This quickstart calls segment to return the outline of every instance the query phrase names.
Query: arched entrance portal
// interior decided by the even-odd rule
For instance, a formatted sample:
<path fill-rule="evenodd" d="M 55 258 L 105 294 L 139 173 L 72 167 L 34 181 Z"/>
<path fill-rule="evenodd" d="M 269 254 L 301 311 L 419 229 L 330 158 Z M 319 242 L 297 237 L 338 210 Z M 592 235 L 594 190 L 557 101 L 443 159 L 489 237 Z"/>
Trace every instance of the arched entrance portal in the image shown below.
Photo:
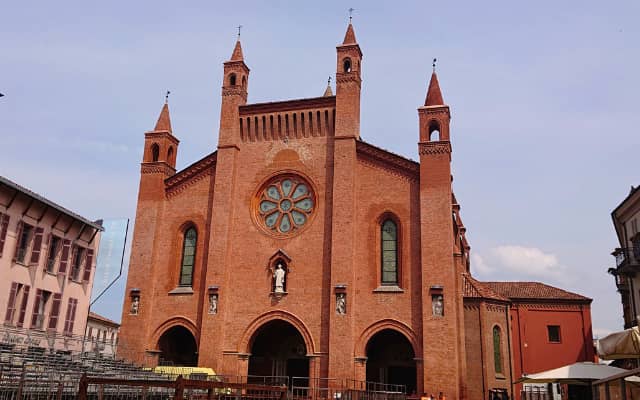
<path fill-rule="evenodd" d="M 159 363 L 162 365 L 193 366 L 197 366 L 197 347 L 195 338 L 189 330 L 182 326 L 174 326 L 163 333 L 158 342 L 158 347 L 161 353 Z"/>
<path fill-rule="evenodd" d="M 392 329 L 384 329 L 373 336 L 367 344 L 366 349 L 367 360 L 366 369 L 366 377 L 367 381 L 389 384 L 405 385 L 408 394 L 414 393 L 416 389 L 416 364 L 414 359 L 415 355 L 412 345 L 404 335 Z"/>
<path fill-rule="evenodd" d="M 303 337 L 293 325 L 283 320 L 275 320 L 267 323 L 258 329 L 253 336 L 249 361 L 248 374 L 254 377 L 263 377 L 267 376 L 278 377 L 288 377 L 290 385 L 293 377 L 301 377 L 306 379 L 296 380 L 296 385 L 305 385 L 309 375 L 309 360 L 306 356 L 307 350 Z M 263 383 L 264 378 L 253 378 Z"/>

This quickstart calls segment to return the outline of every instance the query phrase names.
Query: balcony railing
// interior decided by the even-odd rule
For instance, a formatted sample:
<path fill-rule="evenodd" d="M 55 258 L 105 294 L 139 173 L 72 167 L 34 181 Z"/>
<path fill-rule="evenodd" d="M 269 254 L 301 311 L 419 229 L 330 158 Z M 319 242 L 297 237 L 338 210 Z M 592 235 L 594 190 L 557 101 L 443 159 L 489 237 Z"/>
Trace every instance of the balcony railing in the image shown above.
<path fill-rule="evenodd" d="M 640 267 L 640 245 L 629 248 L 616 248 L 612 254 L 616 260 L 616 267 L 619 268 L 629 266 L 636 266 Z"/>

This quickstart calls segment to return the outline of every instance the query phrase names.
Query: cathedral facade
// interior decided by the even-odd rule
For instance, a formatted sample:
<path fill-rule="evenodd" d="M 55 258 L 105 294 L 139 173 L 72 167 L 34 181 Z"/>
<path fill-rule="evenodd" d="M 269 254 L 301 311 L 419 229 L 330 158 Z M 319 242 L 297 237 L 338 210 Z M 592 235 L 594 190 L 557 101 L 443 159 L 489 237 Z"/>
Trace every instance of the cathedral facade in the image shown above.
<path fill-rule="evenodd" d="M 362 53 L 350 23 L 342 44 L 337 46 L 335 96 L 329 87 L 322 97 L 253 104 L 247 104 L 250 75 L 239 40 L 224 67 L 218 149 L 180 171 L 174 169 L 179 142 L 171 127 L 168 105 L 164 105 L 154 130 L 146 133 L 136 218 L 118 353 L 137 362 L 207 366 L 224 375 L 304 377 L 316 381 L 329 378 L 404 384 L 410 393 L 443 393 L 450 399 L 468 398 L 468 385 L 473 384 L 482 397 L 492 387 L 511 392 L 507 299 L 483 289 L 469 274 L 469 247 L 452 187 L 449 107 L 444 103 L 435 71 L 431 77 L 424 105 L 418 106 L 419 125 L 416 130 L 419 158 L 416 162 L 369 144 L 359 138 Z M 497 344 L 504 369 L 487 356 L 498 325 L 504 334 Z M 467 309 L 467 325 L 481 317 L 486 323 L 465 331 L 464 291 L 481 306 Z M 467 356 L 466 347 L 485 342 L 485 354 Z M 500 367 L 500 376 L 489 381 L 486 370 Z"/>

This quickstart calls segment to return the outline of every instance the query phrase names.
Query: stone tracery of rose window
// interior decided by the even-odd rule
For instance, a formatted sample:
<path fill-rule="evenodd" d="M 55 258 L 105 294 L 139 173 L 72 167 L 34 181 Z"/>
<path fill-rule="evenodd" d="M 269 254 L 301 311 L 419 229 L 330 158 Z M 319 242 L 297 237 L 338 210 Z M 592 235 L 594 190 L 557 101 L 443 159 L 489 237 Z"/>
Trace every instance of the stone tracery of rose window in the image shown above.
<path fill-rule="evenodd" d="M 309 220 L 314 210 L 315 204 L 314 194 L 311 187 L 305 180 L 298 176 L 290 175 L 273 178 L 259 194 L 258 213 L 259 222 L 269 231 L 279 234 L 286 235 L 293 233 L 302 228 Z"/>

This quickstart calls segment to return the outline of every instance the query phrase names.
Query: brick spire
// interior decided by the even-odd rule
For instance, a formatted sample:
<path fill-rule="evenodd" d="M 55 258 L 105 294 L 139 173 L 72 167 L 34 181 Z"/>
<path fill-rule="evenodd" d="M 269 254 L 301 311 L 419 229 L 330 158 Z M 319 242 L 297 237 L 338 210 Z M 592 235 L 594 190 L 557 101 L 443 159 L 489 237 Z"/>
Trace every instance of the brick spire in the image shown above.
<path fill-rule="evenodd" d="M 350 22 L 349 24 L 343 41 L 343 45 L 346 45 L 357 44 L 356 38 L 353 26 Z"/>
<path fill-rule="evenodd" d="M 238 39 L 235 45 L 230 61 L 244 61 L 242 49 L 240 40 Z"/>
<path fill-rule="evenodd" d="M 155 126 L 154 131 L 166 131 L 172 133 L 171 123 L 170 118 L 169 112 L 168 103 L 165 102 L 162 109 L 159 117 Z"/>
<path fill-rule="evenodd" d="M 434 106 L 445 105 L 441 92 L 439 85 L 438 79 L 435 70 L 432 74 L 427 94 L 425 101 L 425 106 Z"/>

